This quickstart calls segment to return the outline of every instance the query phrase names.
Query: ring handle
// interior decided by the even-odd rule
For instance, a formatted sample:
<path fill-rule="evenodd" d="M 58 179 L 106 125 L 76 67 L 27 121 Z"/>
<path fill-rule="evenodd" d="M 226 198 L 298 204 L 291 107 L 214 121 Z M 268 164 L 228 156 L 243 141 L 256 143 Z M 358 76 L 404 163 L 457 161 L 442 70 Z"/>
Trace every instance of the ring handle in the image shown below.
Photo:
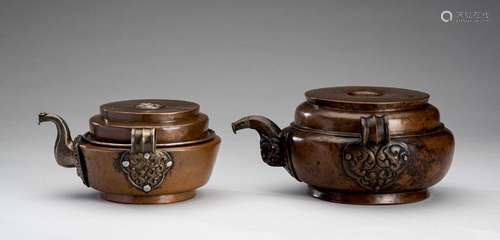
<path fill-rule="evenodd" d="M 372 115 L 368 117 L 361 117 L 360 119 L 362 128 L 361 135 L 361 142 L 363 145 L 376 144 L 376 145 L 388 142 L 390 141 L 390 137 L 388 127 L 388 123 L 385 116 Z"/>
<path fill-rule="evenodd" d="M 131 129 L 131 153 L 154 153 L 156 150 L 156 138 L 155 129 L 153 128 L 144 128 L 140 129 Z"/>

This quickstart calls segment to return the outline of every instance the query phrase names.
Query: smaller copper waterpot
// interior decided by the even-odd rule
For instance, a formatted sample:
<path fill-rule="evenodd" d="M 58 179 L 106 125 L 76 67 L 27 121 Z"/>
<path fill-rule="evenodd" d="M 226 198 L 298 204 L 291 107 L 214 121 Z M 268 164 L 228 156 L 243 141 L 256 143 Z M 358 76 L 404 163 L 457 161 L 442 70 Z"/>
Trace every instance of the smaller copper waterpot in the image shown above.
<path fill-rule="evenodd" d="M 189 199 L 195 196 L 195 189 L 205 184 L 209 179 L 216 157 L 221 139 L 213 131 L 208 128 L 208 116 L 199 112 L 199 105 L 192 102 L 172 100 L 144 99 L 115 102 L 102 105 L 100 109 L 100 113 L 90 118 L 90 131 L 76 137 L 73 141 L 68 127 L 64 120 L 56 114 L 39 113 L 39 123 L 49 121 L 55 124 L 58 132 L 54 152 L 57 163 L 65 167 L 76 167 L 78 175 L 85 185 L 101 191 L 104 199 L 117 202 L 146 204 L 151 203 L 170 203 Z"/>
<path fill-rule="evenodd" d="M 307 100 L 297 107 L 295 113 L 295 121 L 288 127 L 281 129 L 269 119 L 261 116 L 247 116 L 233 123 L 232 127 L 234 132 L 244 128 L 251 128 L 257 130 L 260 136 L 261 155 L 264 161 L 271 166 L 282 166 L 295 178 L 309 185 L 310 194 L 321 199 L 335 202 L 359 204 L 392 204 L 413 202 L 425 199 L 429 196 L 427 189 L 442 179 L 450 167 L 454 149 L 454 139 L 450 130 L 441 123 L 437 108 L 428 103 L 429 95 L 422 92 L 404 89 L 380 87 L 353 87 L 324 88 L 307 91 L 305 95 Z"/>

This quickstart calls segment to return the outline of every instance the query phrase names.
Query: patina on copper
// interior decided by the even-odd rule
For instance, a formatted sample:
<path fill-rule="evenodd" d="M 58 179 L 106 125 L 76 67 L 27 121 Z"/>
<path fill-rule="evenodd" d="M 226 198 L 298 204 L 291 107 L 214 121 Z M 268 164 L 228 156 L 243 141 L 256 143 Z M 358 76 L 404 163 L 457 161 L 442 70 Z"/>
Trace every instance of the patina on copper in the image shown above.
<path fill-rule="evenodd" d="M 261 154 L 264 162 L 272 166 L 282 166 L 295 178 L 308 184 L 312 196 L 325 200 L 334 202 L 358 204 L 392 204 L 416 202 L 429 197 L 427 189 L 442 179 L 450 167 L 454 149 L 454 139 L 452 133 L 441 122 L 437 108 L 428 103 L 429 95 L 422 92 L 398 88 L 353 86 L 316 89 L 305 92 L 307 100 L 298 106 L 295 113 L 295 121 L 282 130 L 270 120 L 262 116 L 247 116 L 231 124 L 234 132 L 248 127 L 257 130 L 261 138 Z"/>
<path fill-rule="evenodd" d="M 58 131 L 54 152 L 58 164 L 67 167 L 75 167 L 84 184 L 102 192 L 103 198 L 112 201 L 124 203 L 152 204 L 157 203 L 170 203 L 189 199 L 195 196 L 195 189 L 205 184 L 210 177 L 220 143 L 220 139 L 212 130 L 208 129 L 208 117 L 204 114 L 199 112 L 199 105 L 191 102 L 175 100 L 145 99 L 115 102 L 102 105 L 100 113 L 90 118 L 90 131 L 72 140 L 68 126 L 62 118 L 54 114 L 44 113 L 39 113 L 39 122 L 49 121 L 55 123 Z"/>

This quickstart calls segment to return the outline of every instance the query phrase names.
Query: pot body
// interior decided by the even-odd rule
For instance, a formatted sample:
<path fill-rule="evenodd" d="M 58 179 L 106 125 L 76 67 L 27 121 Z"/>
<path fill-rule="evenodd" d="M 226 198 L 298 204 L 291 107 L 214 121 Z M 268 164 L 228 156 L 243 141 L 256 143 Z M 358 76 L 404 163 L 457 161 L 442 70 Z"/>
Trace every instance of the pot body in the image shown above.
<path fill-rule="evenodd" d="M 291 126 L 283 130 L 288 132 L 287 143 L 290 159 L 296 178 L 310 185 L 312 194 L 318 197 L 337 202 L 362 203 L 371 203 L 371 199 L 384 198 L 373 203 L 396 203 L 421 200 L 428 194 L 421 192 L 437 183 L 444 177 L 451 165 L 454 148 L 454 139 L 452 134 L 447 128 L 443 127 L 423 134 L 393 137 L 390 142 L 379 145 L 373 145 L 359 148 L 369 153 L 359 155 L 349 150 L 349 145 L 361 146 L 359 137 L 353 137 L 338 135 L 332 133 L 317 131 L 313 131 L 295 126 Z M 388 156 L 380 157 L 381 148 L 390 150 L 391 146 L 399 147 L 401 143 L 407 147 L 408 155 L 408 160 L 402 163 L 403 159 L 388 160 L 385 164 L 383 158 L 388 159 Z M 380 195 L 394 193 L 414 193 L 416 194 L 396 195 Z M 345 157 L 349 153 L 353 159 L 359 156 L 358 160 L 349 160 Z M 351 164 L 352 161 L 359 161 L 359 162 Z M 382 167 L 376 165 L 385 165 Z"/>
<path fill-rule="evenodd" d="M 89 186 L 99 191 L 103 192 L 103 198 L 116 202 L 129 203 L 170 203 L 190 199 L 195 195 L 195 190 L 207 183 L 212 171 L 214 165 L 220 142 L 220 138 L 216 135 L 212 140 L 202 143 L 184 146 L 156 148 L 157 151 L 166 152 L 169 154 L 169 159 L 172 163 L 165 172 L 157 171 L 152 171 L 153 167 L 141 166 L 135 167 L 131 164 L 129 164 L 130 171 L 125 171 L 122 162 L 123 155 L 130 151 L 126 148 L 120 148 L 100 146 L 90 143 L 83 143 L 79 145 L 83 157 L 78 167 L 81 169 L 86 169 L 86 173 L 81 176 Z M 163 178 L 156 187 L 151 185 L 149 191 L 145 191 L 141 187 L 146 186 L 140 182 L 141 175 L 145 178 L 149 177 Z M 151 174 L 148 173 L 142 174 L 141 171 L 146 171 L 151 170 Z"/>

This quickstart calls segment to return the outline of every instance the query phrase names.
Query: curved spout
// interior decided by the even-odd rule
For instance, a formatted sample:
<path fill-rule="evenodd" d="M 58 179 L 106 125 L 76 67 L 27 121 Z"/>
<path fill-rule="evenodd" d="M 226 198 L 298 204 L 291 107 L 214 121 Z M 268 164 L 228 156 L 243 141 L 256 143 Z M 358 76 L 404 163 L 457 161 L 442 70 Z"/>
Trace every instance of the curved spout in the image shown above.
<path fill-rule="evenodd" d="M 38 115 L 38 124 L 45 122 L 52 122 L 56 125 L 57 131 L 57 137 L 55 142 L 54 151 L 55 158 L 57 162 L 60 166 L 67 167 L 75 167 L 76 160 L 75 155 L 72 138 L 68 127 L 65 121 L 59 116 L 55 114 L 47 113 L 43 112 Z"/>
<path fill-rule="evenodd" d="M 263 135 L 269 137 L 279 137 L 281 130 L 276 124 L 266 117 L 254 115 L 250 116 L 244 117 L 239 120 L 232 123 L 232 128 L 234 133 L 241 129 L 250 128 L 256 130 L 261 136 Z"/>
<path fill-rule="evenodd" d="M 286 166 L 286 161 L 284 155 L 284 145 L 282 139 L 281 129 L 273 122 L 269 119 L 265 117 L 261 116 L 252 116 L 244 117 L 237 121 L 232 123 L 232 128 L 234 133 L 241 129 L 250 128 L 255 130 L 259 133 L 260 137 L 261 156 L 264 162 L 271 166 Z"/>

